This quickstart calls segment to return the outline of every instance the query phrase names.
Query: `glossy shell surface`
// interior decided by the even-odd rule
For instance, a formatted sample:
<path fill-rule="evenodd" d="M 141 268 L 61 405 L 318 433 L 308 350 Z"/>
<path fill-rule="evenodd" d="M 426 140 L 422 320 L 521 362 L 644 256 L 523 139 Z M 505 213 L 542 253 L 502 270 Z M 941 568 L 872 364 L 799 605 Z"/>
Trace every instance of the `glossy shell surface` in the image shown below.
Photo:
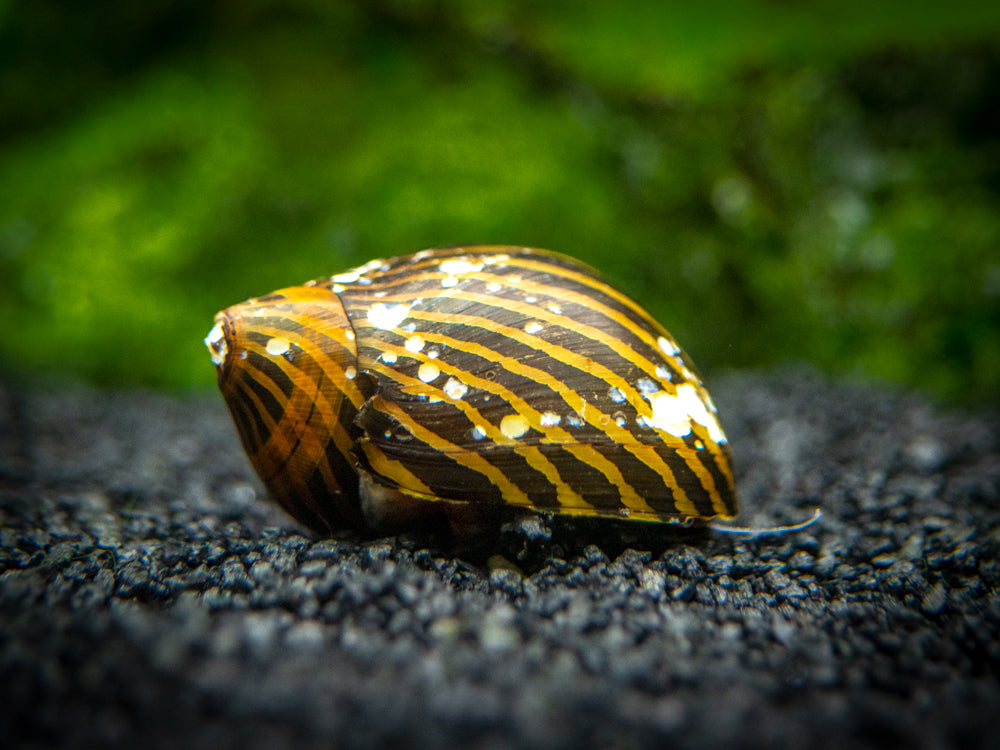
<path fill-rule="evenodd" d="M 588 267 L 568 257 L 540 250 L 505 246 L 473 246 L 431 250 L 368 263 L 346 272 L 254 298 L 220 312 L 206 342 L 218 371 L 219 384 L 251 462 L 272 494 L 295 518 L 319 530 L 378 526 L 376 507 L 411 501 L 476 506 L 515 506 L 543 512 L 667 522 L 734 517 L 737 511 L 729 448 L 710 396 L 689 358 L 660 323 Z"/>

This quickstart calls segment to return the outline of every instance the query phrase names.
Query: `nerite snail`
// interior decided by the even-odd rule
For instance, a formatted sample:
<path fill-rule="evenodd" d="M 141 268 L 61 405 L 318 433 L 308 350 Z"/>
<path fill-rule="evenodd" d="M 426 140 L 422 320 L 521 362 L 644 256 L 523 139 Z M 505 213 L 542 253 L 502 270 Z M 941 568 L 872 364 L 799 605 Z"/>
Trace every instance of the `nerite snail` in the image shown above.
<path fill-rule="evenodd" d="M 345 528 L 380 530 L 396 528 L 411 517 L 444 511 L 454 523 L 508 506 L 549 513 L 668 522 L 733 518 L 737 511 L 729 447 L 710 397 L 688 356 L 646 311 L 578 261 L 547 251 L 501 245 L 428 250 L 387 260 L 375 260 L 347 272 L 254 298 L 220 312 L 206 341 L 217 369 L 219 385 L 251 462 L 269 491 L 298 521 L 324 533 Z"/>

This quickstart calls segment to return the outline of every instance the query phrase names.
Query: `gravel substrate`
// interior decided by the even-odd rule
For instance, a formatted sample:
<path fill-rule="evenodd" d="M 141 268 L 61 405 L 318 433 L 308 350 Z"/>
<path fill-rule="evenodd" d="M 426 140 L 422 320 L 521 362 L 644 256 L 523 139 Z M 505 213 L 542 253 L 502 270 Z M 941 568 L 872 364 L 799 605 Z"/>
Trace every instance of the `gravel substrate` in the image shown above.
<path fill-rule="evenodd" d="M 711 385 L 735 452 L 743 523 L 760 526 L 801 520 L 819 505 L 825 517 L 806 532 L 748 540 L 712 532 L 580 527 L 534 521 L 506 529 L 501 552 L 524 571 L 479 565 L 411 538 L 322 540 L 312 537 L 265 503 L 219 397 L 175 399 L 145 393 L 111 394 L 85 389 L 29 394 L 0 389 L 0 739 L 6 747 L 496 747 L 995 747 L 1000 709 L 1000 431 L 996 422 L 935 408 L 922 399 L 860 386 L 832 385 L 806 373 L 764 376 L 733 375 Z"/>

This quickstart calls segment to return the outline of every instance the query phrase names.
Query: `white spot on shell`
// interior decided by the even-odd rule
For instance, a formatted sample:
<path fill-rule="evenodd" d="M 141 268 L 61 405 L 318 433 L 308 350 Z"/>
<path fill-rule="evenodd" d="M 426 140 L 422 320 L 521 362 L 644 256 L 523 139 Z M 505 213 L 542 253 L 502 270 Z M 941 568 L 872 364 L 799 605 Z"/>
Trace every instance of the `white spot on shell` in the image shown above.
<path fill-rule="evenodd" d="M 527 323 L 524 327 L 525 332 L 529 334 L 534 334 L 538 333 L 543 330 L 543 326 L 539 323 L 535 321 Z"/>
<path fill-rule="evenodd" d="M 458 278 L 454 276 L 447 276 L 441 280 L 441 286 L 447 288 L 451 288 L 457 286 L 458 282 Z"/>
<path fill-rule="evenodd" d="M 275 337 L 270 339 L 269 339 L 265 347 L 268 354 L 272 356 L 280 356 L 288 353 L 290 347 L 290 343 L 287 339 L 280 337 Z"/>
<path fill-rule="evenodd" d="M 528 296 L 526 297 L 525 298 L 525 302 L 530 303 L 528 304 L 533 304 L 537 302 L 537 298 L 533 296 Z"/>
<path fill-rule="evenodd" d="M 347 340 L 351 341 L 355 340 L 355 334 L 353 330 L 347 329 L 345 332 L 345 336 Z"/>
<path fill-rule="evenodd" d="M 494 281 L 487 283 L 486 288 L 487 292 L 494 293 L 498 292 L 502 287 L 501 283 Z"/>
<path fill-rule="evenodd" d="M 339 284 L 334 284 L 331 288 L 334 293 L 339 294 L 345 291 L 345 287 Z"/>
<path fill-rule="evenodd" d="M 483 267 L 483 263 L 476 263 L 461 259 L 449 259 L 441 263 L 439 267 L 441 272 L 450 275 L 456 275 L 466 273 L 471 273 L 480 271 Z"/>
<path fill-rule="evenodd" d="M 222 365 L 227 354 L 227 347 L 221 323 L 216 323 L 204 340 L 207 347 L 208 347 L 213 364 L 217 366 Z"/>
<path fill-rule="evenodd" d="M 421 352 L 425 344 L 424 339 L 418 335 L 414 335 L 407 338 L 404 345 L 407 351 L 414 353 Z"/>
<path fill-rule="evenodd" d="M 514 439 L 521 437 L 529 430 L 529 424 L 526 418 L 519 414 L 506 415 L 501 421 L 500 428 L 502 434 L 507 438 Z"/>
<path fill-rule="evenodd" d="M 356 269 L 338 274 L 331 277 L 331 281 L 341 284 L 353 283 L 358 281 L 362 272 L 360 268 L 356 268 Z"/>
<path fill-rule="evenodd" d="M 608 390 L 608 395 L 612 402 L 617 403 L 621 403 L 625 401 L 625 396 L 619 388 L 613 386 Z"/>
<path fill-rule="evenodd" d="M 370 307 L 367 314 L 367 318 L 370 324 L 374 327 L 385 330 L 390 330 L 399 326 L 406 317 L 410 309 L 410 305 L 402 304 L 394 304 L 376 303 Z"/>
<path fill-rule="evenodd" d="M 422 363 L 418 369 L 418 378 L 425 383 L 430 383 L 436 379 L 440 374 L 440 370 L 436 365 L 429 363 Z"/>
<path fill-rule="evenodd" d="M 669 356 L 674 356 L 680 352 L 680 349 L 668 338 L 662 336 L 657 339 L 657 344 L 662 351 Z"/>
<path fill-rule="evenodd" d="M 397 360 L 397 356 L 394 352 L 388 351 L 384 351 L 380 356 L 383 362 L 389 364 L 394 364 Z"/>
<path fill-rule="evenodd" d="M 453 400 L 459 400 L 468 392 L 468 386 L 460 381 L 453 377 L 450 376 L 443 389 L 447 396 Z"/>
<path fill-rule="evenodd" d="M 561 421 L 560 415 L 551 411 L 547 411 L 541 414 L 540 422 L 543 427 L 550 427 L 559 425 Z"/>
<path fill-rule="evenodd" d="M 345 377 L 349 380 L 353 380 L 357 374 L 357 370 L 352 366 L 348 366 L 345 371 Z"/>
<path fill-rule="evenodd" d="M 561 314 L 562 311 L 559 305 L 555 303 L 552 303 L 547 306 L 547 309 L 555 315 Z"/>
<path fill-rule="evenodd" d="M 473 427 L 470 431 L 470 435 L 473 440 L 481 440 L 485 438 L 486 434 L 485 430 L 481 427 L 477 425 Z"/>

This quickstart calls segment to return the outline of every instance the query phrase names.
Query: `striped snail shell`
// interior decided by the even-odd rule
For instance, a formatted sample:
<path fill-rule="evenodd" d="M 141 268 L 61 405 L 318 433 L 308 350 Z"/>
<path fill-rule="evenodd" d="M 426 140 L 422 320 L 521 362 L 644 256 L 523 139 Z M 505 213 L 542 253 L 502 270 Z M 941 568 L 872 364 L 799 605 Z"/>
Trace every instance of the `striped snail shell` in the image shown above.
<path fill-rule="evenodd" d="M 588 267 L 568 257 L 543 250 L 501 246 L 476 246 L 429 250 L 366 264 L 346 272 L 254 298 L 220 312 L 206 342 L 217 370 L 219 385 L 251 462 L 270 493 L 297 520 L 319 531 L 393 529 L 415 516 L 444 510 L 453 521 L 464 513 L 514 507 L 546 513 L 670 522 L 734 517 L 737 511 L 729 447 L 710 397 L 688 356 L 650 315 Z"/>

